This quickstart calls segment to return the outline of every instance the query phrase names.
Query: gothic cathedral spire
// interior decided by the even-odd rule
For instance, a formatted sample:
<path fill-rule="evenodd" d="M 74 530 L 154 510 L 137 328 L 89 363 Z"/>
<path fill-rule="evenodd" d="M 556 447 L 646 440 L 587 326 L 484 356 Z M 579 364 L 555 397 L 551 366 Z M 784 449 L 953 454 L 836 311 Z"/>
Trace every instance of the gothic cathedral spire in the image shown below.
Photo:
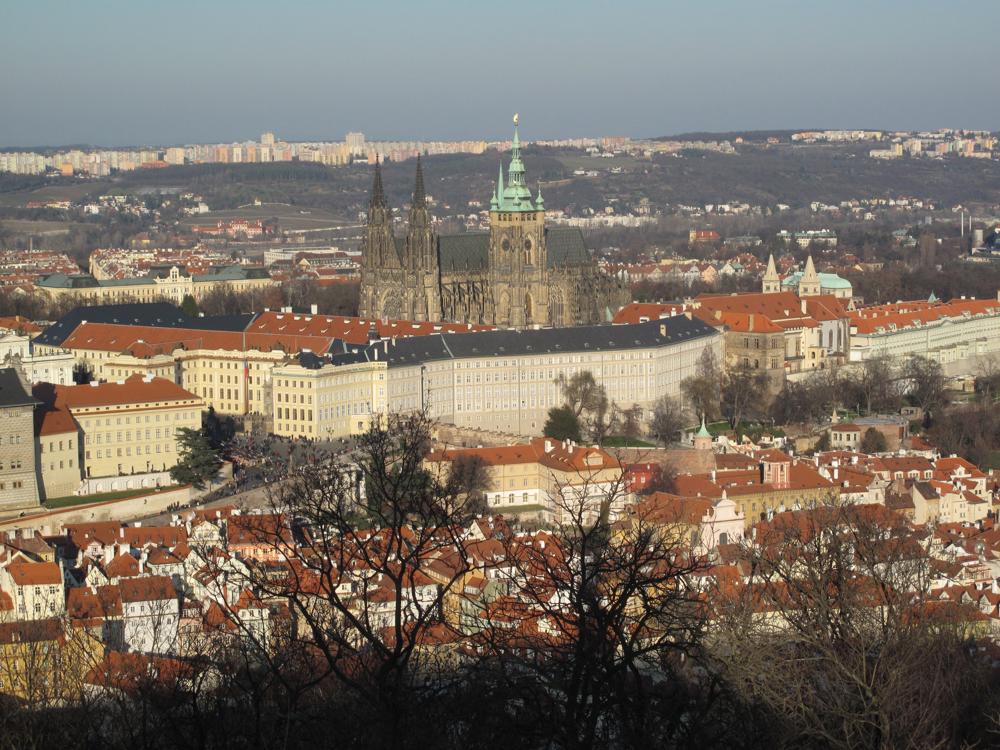
<path fill-rule="evenodd" d="M 415 185 L 412 200 L 412 204 L 413 208 L 426 208 L 426 201 L 423 174 L 420 155 L 418 153 L 416 167 Z"/>
<path fill-rule="evenodd" d="M 382 179 L 381 166 L 377 155 L 376 160 L 371 198 L 370 201 L 370 207 L 376 207 L 387 208 L 387 203 L 384 192 Z M 371 221 L 371 210 L 369 213 L 369 221 Z"/>

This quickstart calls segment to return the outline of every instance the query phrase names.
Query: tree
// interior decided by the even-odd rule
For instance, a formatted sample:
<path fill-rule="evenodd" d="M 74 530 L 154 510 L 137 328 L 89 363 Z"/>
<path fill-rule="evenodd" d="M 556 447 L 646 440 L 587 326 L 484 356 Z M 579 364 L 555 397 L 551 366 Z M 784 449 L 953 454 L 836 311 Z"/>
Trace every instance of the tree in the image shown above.
<path fill-rule="evenodd" d="M 86 363 L 79 362 L 73 365 L 72 375 L 73 383 L 80 385 L 85 385 L 89 383 L 93 380 L 93 369 Z"/>
<path fill-rule="evenodd" d="M 487 607 L 481 617 L 485 625 L 478 638 L 492 668 L 482 694 L 506 693 L 517 697 L 519 722 L 528 727 L 543 728 L 549 742 L 527 742 L 527 746 L 573 748 L 689 746 L 709 746 L 714 743 L 696 737 L 707 725 L 688 721 L 698 693 L 690 660 L 698 654 L 706 633 L 701 594 L 683 581 L 703 568 L 703 562 L 690 554 L 688 535 L 653 517 L 652 509 L 639 505 L 612 530 L 607 513 L 625 489 L 620 483 L 597 495 L 590 491 L 553 493 L 560 524 L 555 531 L 504 536 L 504 557 L 508 562 L 501 576 L 529 616 L 540 621 L 538 626 L 511 628 L 506 597 Z"/>
<path fill-rule="evenodd" d="M 666 447 L 675 441 L 686 424 L 686 417 L 683 408 L 678 400 L 668 395 L 660 397 L 654 405 L 650 425 L 650 432 L 656 439 Z"/>
<path fill-rule="evenodd" d="M 198 317 L 199 309 L 197 303 L 192 295 L 189 294 L 184 296 L 180 306 L 183 313 L 189 317 Z"/>
<path fill-rule="evenodd" d="M 936 412 L 938 408 L 947 403 L 946 380 L 940 363 L 920 355 L 911 354 L 903 365 L 901 376 L 908 385 L 908 396 L 926 413 Z"/>
<path fill-rule="evenodd" d="M 746 416 L 760 413 L 766 401 L 768 385 L 768 377 L 766 373 L 752 368 L 746 363 L 740 363 L 724 375 L 722 389 L 722 411 L 732 429 L 736 429 L 743 421 Z"/>
<path fill-rule="evenodd" d="M 567 378 L 562 374 L 555 380 L 562 392 L 565 403 L 574 413 L 578 418 L 588 412 L 594 412 L 601 408 L 602 402 L 606 405 L 607 399 L 604 387 L 597 383 L 592 373 L 586 369 Z"/>
<path fill-rule="evenodd" d="M 844 748 L 961 747 L 971 724 L 969 708 L 981 699 L 983 673 L 967 643 L 968 626 L 979 613 L 956 602 L 934 601 L 929 592 L 933 571 L 927 542 L 915 534 L 904 519 L 880 507 L 847 505 L 784 513 L 759 528 L 755 540 L 741 547 L 743 578 L 734 586 L 721 586 L 710 594 L 717 605 L 715 652 L 729 681 L 748 703 L 773 716 L 779 735 L 769 746 Z"/>
<path fill-rule="evenodd" d="M 641 431 L 641 424 L 642 408 L 637 404 L 633 404 L 633 406 L 621 412 L 621 434 L 629 441 L 633 441 L 640 437 Z"/>
<path fill-rule="evenodd" d="M 177 435 L 178 451 L 180 457 L 177 464 L 170 469 L 170 476 L 176 482 L 183 484 L 190 484 L 198 488 L 202 488 L 206 480 L 211 481 L 216 475 L 221 465 L 218 453 L 212 447 L 208 439 L 201 431 L 188 428 L 181 428 Z"/>
<path fill-rule="evenodd" d="M 203 432 L 211 448 L 216 451 L 223 451 L 235 435 L 236 428 L 233 418 L 228 416 L 219 417 L 213 406 L 209 407 L 203 419 Z"/>
<path fill-rule="evenodd" d="M 464 530 L 475 516 L 460 496 L 459 483 L 442 482 L 423 466 L 431 438 L 431 424 L 423 413 L 403 416 L 389 415 L 359 436 L 354 460 L 364 476 L 365 498 L 359 502 L 350 473 L 334 459 L 304 466 L 273 491 L 271 518 L 293 519 L 303 533 L 295 537 L 286 524 L 265 519 L 247 529 L 281 558 L 295 561 L 284 575 L 276 575 L 273 566 L 262 561 L 247 560 L 247 577 L 261 596 L 287 602 L 299 625 L 292 639 L 309 653 L 309 684 L 320 688 L 314 699 L 329 695 L 327 706 L 350 707 L 365 728 L 356 743 L 385 748 L 436 746 L 438 741 L 424 736 L 441 730 L 427 724 L 443 694 L 458 674 L 450 664 L 437 662 L 424 647 L 454 632 L 453 607 L 460 598 L 466 576 L 473 572 Z"/>
<path fill-rule="evenodd" d="M 568 439 L 578 442 L 582 440 L 580 420 L 571 407 L 567 406 L 551 407 L 548 413 L 548 418 L 543 428 L 544 435 L 560 440 Z"/>
<path fill-rule="evenodd" d="M 684 379 L 681 384 L 681 391 L 698 417 L 708 419 L 714 419 L 719 410 L 720 394 L 722 376 L 718 361 L 713 349 L 706 347 L 699 359 L 695 374 Z"/>
<path fill-rule="evenodd" d="M 652 467 L 651 477 L 649 481 L 642 491 L 642 494 L 649 494 L 659 492 L 674 493 L 676 489 L 675 481 L 678 474 L 676 466 L 670 460 L 663 460 Z"/>
<path fill-rule="evenodd" d="M 493 488 L 488 466 L 480 456 L 472 454 L 460 454 L 450 462 L 449 473 L 446 481 L 449 493 L 464 499 L 465 506 L 464 510 L 470 513 L 481 514 L 487 512 L 486 492 Z"/>
<path fill-rule="evenodd" d="M 851 393 L 856 404 L 867 414 L 897 412 L 900 406 L 900 396 L 898 375 L 891 356 L 882 352 L 873 355 L 864 361 L 860 369 L 845 381 L 845 390 Z"/>
<path fill-rule="evenodd" d="M 883 433 L 873 427 L 869 427 L 865 432 L 859 445 L 859 450 L 864 453 L 878 453 L 887 451 L 887 441 Z"/>

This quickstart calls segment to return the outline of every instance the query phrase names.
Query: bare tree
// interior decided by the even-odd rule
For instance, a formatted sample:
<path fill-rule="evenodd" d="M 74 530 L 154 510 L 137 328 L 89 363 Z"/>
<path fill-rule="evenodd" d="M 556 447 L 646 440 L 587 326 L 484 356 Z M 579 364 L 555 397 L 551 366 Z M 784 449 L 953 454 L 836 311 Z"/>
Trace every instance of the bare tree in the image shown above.
<path fill-rule="evenodd" d="M 899 518 L 879 506 L 823 507 L 810 511 L 784 513 L 758 528 L 757 539 L 744 547 L 745 583 L 720 587 L 712 597 L 717 604 L 717 640 L 713 648 L 735 686 L 751 701 L 762 704 L 785 725 L 789 739 L 838 748 L 951 747 L 960 744 L 965 718 L 975 695 L 978 671 L 964 646 L 966 617 L 927 596 L 930 572 L 927 545 Z"/>
<path fill-rule="evenodd" d="M 653 408 L 652 417 L 650 421 L 650 433 L 666 447 L 674 442 L 686 425 L 686 416 L 683 408 L 678 400 L 668 395 L 664 395 L 658 399 Z"/>
<path fill-rule="evenodd" d="M 706 347 L 700 356 L 695 375 L 686 378 L 681 384 L 681 390 L 684 396 L 697 416 L 712 420 L 719 412 L 719 405 L 721 397 L 722 372 L 716 356 L 712 349 Z"/>
<path fill-rule="evenodd" d="M 940 363 L 923 356 L 911 354 L 904 363 L 901 372 L 901 376 L 904 380 L 907 394 L 927 414 L 934 412 L 947 403 L 946 380 Z"/>
<path fill-rule="evenodd" d="M 492 601 L 482 615 L 483 627 L 478 638 L 492 668 L 490 689 L 521 697 L 521 720 L 531 727 L 546 727 L 555 746 L 570 748 L 604 747 L 613 744 L 637 748 L 678 741 L 684 730 L 680 718 L 691 706 L 681 699 L 685 659 L 697 651 L 702 640 L 704 621 L 700 595 L 690 585 L 690 575 L 701 568 L 702 562 L 692 556 L 686 536 L 658 524 L 642 513 L 634 513 L 613 524 L 607 519 L 624 487 L 618 483 L 594 493 L 582 488 L 553 494 L 560 522 L 554 530 L 517 535 L 504 539 L 505 578 L 509 595 Z"/>
<path fill-rule="evenodd" d="M 433 475 L 422 466 L 430 444 L 430 423 L 424 415 L 390 416 L 359 437 L 356 460 L 364 476 L 365 498 L 358 502 L 352 478 L 333 460 L 305 466 L 278 489 L 273 499 L 273 511 L 294 522 L 291 529 L 261 524 L 257 531 L 260 540 L 274 551 L 273 557 L 288 560 L 280 576 L 267 561 L 247 561 L 250 584 L 261 597 L 285 600 L 297 622 L 295 641 L 312 653 L 314 684 L 331 681 L 367 711 L 375 724 L 368 739 L 374 745 L 398 747 L 420 741 L 424 693 L 442 684 L 427 678 L 433 661 L 423 658 L 425 646 L 451 631 L 446 605 L 470 570 L 463 531 L 472 516 L 461 485 Z M 437 676 L 443 682 L 449 675 L 443 672 Z"/>
<path fill-rule="evenodd" d="M 727 372 L 723 378 L 721 392 L 722 410 L 731 428 L 735 430 L 747 417 L 763 415 L 766 406 L 768 377 L 765 372 L 753 369 L 749 365 L 741 363 Z"/>

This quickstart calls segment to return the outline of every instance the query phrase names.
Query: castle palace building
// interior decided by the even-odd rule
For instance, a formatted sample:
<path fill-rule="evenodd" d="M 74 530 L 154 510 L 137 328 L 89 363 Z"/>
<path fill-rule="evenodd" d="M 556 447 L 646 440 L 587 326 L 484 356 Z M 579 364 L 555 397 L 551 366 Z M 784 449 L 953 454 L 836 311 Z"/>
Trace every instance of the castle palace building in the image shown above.
<path fill-rule="evenodd" d="M 534 198 L 526 185 L 516 118 L 510 163 L 506 180 L 501 166 L 496 189 L 491 200 L 489 233 L 435 234 L 426 202 L 421 162 L 418 158 L 406 238 L 394 236 L 391 211 L 384 195 L 380 165 L 376 163 L 363 250 L 359 313 L 361 317 L 460 322 L 518 328 L 534 326 L 568 326 L 606 322 L 629 298 L 627 287 L 598 268 L 578 227 L 545 227 L 544 205 L 540 189 Z"/>

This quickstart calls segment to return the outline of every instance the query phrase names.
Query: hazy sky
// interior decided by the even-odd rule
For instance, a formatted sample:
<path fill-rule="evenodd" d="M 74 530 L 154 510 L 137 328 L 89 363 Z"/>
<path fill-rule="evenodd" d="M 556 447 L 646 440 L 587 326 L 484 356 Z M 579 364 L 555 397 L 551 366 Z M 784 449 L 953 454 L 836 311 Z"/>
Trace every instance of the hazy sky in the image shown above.
<path fill-rule="evenodd" d="M 996 36 L 1000 23 L 999 0 L 604 0 L 351 2 L 333 0 L 0 0 L 0 146 L 59 144 L 165 144 L 245 140 L 269 129 L 290 140 L 340 139 L 347 130 L 361 130 L 372 139 L 499 138 L 508 135 L 511 113 L 520 111 L 525 139 L 612 134 L 649 136 L 687 131 L 819 127 L 928 128 L 949 126 L 1000 130 L 1000 62 Z"/>

